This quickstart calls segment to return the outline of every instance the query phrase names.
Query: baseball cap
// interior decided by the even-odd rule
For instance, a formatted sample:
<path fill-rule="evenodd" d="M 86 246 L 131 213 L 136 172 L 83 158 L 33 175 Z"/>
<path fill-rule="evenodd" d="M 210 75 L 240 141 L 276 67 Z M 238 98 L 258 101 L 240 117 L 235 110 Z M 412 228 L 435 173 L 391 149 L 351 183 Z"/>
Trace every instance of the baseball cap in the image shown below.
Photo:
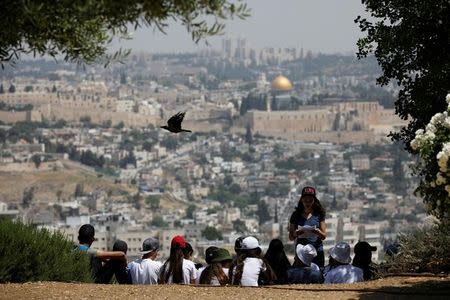
<path fill-rule="evenodd" d="M 248 236 L 242 240 L 241 247 L 240 249 L 243 250 L 249 250 L 256 249 L 260 247 L 258 240 L 254 237 L 252 236 Z"/>
<path fill-rule="evenodd" d="M 354 249 L 355 254 L 358 253 L 368 252 L 372 252 L 377 250 L 377 247 L 375 246 L 371 246 L 368 242 L 364 241 L 359 241 L 355 244 Z"/>
<path fill-rule="evenodd" d="M 146 254 L 159 249 L 159 240 L 155 238 L 152 237 L 145 239 L 142 245 L 142 249 L 139 252 L 142 254 Z"/>
<path fill-rule="evenodd" d="M 242 247 L 242 242 L 245 238 L 245 236 L 241 236 L 239 237 L 235 240 L 235 244 L 234 249 L 236 250 L 240 250 Z"/>
<path fill-rule="evenodd" d="M 177 235 L 178 236 L 174 236 L 171 242 L 171 247 L 175 247 L 184 248 L 186 247 L 186 242 L 183 236 Z"/>
<path fill-rule="evenodd" d="M 310 186 L 307 186 L 303 188 L 302 191 L 301 195 L 303 196 L 307 195 L 311 195 L 315 197 L 316 195 L 316 190 L 315 188 Z"/>

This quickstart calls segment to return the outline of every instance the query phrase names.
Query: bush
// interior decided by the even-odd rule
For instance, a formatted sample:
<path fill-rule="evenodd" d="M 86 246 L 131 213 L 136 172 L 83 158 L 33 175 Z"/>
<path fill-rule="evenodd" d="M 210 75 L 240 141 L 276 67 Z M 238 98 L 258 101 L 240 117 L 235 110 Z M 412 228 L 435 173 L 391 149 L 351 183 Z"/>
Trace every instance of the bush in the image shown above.
<path fill-rule="evenodd" d="M 38 229 L 31 226 L 18 222 L 13 222 L 9 220 L 0 220 L 0 282 L 52 281 L 64 281 L 91 282 L 91 278 L 89 258 L 86 254 L 75 250 L 75 245 L 62 234 L 58 232 L 52 233 L 45 229 Z"/>
<path fill-rule="evenodd" d="M 449 273 L 450 269 L 450 225 L 448 224 L 437 224 L 419 229 L 411 233 L 407 234 L 401 235 L 399 239 L 400 247 L 399 253 L 387 262 L 385 267 L 388 273 L 409 272 L 419 273 L 423 272 L 440 273 Z"/>

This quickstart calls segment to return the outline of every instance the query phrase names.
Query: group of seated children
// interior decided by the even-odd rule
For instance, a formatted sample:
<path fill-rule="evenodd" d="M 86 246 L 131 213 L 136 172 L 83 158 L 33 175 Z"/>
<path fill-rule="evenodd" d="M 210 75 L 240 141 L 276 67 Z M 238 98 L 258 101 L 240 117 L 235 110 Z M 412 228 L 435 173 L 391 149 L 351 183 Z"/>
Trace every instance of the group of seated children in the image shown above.
<path fill-rule="evenodd" d="M 371 252 L 377 250 L 366 242 L 358 242 L 354 248 L 355 256 L 351 265 L 350 247 L 346 242 L 339 243 L 330 250 L 329 264 L 322 269 L 312 261 L 317 255 L 316 249 L 310 244 L 296 246 L 296 253 L 293 266 L 288 260 L 282 242 L 277 239 L 271 241 L 264 257 L 258 241 L 254 236 L 241 237 L 236 240 L 235 247 L 236 256 L 232 257 L 227 249 L 212 246 L 206 249 L 205 254 L 206 267 L 195 263 L 190 259 L 193 253 L 192 246 L 181 236 L 177 235 L 171 240 L 170 255 L 164 263 L 157 261 L 159 246 L 159 241 L 155 238 L 148 238 L 143 243 L 141 251 L 142 257 L 127 264 L 126 258 L 127 246 L 125 242 L 118 240 L 113 247 L 113 251 L 103 251 L 90 249 L 95 233 L 93 226 L 85 223 L 79 230 L 79 250 L 87 252 L 91 258 L 91 268 L 93 277 L 96 283 L 110 283 L 114 274 L 118 283 L 127 284 L 197 284 L 221 286 L 228 285 L 253 286 L 276 284 L 315 283 L 352 283 L 372 279 L 375 271 L 371 262 Z"/>

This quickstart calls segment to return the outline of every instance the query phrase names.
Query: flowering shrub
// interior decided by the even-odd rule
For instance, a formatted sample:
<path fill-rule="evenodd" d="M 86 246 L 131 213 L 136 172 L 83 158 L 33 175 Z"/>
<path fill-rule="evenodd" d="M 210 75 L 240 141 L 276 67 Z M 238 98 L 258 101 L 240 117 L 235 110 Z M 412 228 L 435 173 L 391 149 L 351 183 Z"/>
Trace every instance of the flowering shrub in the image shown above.
<path fill-rule="evenodd" d="M 450 94 L 448 94 L 446 100 L 448 104 L 448 108 L 445 112 L 434 115 L 424 130 L 420 129 L 416 131 L 414 140 L 411 143 L 411 148 L 421 157 L 418 163 L 414 168 L 414 173 L 420 176 L 420 180 L 419 185 L 416 190 L 416 194 L 420 195 L 423 199 L 428 212 L 443 221 L 448 221 L 450 209 L 450 166 L 449 162 L 450 152 Z"/>

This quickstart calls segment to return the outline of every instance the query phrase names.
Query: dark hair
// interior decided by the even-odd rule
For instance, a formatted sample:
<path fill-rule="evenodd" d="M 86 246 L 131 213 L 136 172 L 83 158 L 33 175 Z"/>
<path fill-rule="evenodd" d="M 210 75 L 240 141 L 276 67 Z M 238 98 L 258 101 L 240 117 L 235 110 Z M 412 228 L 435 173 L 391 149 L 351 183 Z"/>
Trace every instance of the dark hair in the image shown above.
<path fill-rule="evenodd" d="M 184 257 L 183 250 L 178 245 L 170 248 L 170 255 L 162 267 L 159 280 L 163 284 L 168 283 L 170 277 L 172 274 L 172 282 L 178 284 L 183 283 L 183 261 Z M 168 263 L 169 265 L 168 271 L 167 268 Z"/>
<path fill-rule="evenodd" d="M 209 265 L 205 268 L 201 274 L 199 282 L 201 284 L 211 284 L 211 280 L 213 275 L 217 278 L 221 286 L 227 285 L 229 282 L 229 277 L 225 274 L 223 270 L 222 265 L 220 262 L 216 262 Z"/>
<path fill-rule="evenodd" d="M 322 205 L 317 197 L 313 196 L 314 197 L 314 202 L 312 207 L 313 213 L 319 215 L 319 220 L 324 220 L 326 215 L 326 212 Z M 301 215 L 304 211 L 304 206 L 301 200 L 301 199 L 306 196 L 301 196 L 298 202 L 298 206 L 296 208 L 297 213 L 298 213 Z M 307 196 L 311 196 L 313 195 L 305 195 Z"/>
<path fill-rule="evenodd" d="M 211 262 L 212 255 L 211 255 L 213 251 L 219 249 L 219 248 L 215 246 L 212 246 L 208 247 L 205 251 L 205 260 L 207 264 L 210 264 Z"/>
<path fill-rule="evenodd" d="M 242 236 L 238 237 L 235 241 L 235 244 L 234 249 L 237 255 L 239 255 L 240 250 L 241 252 L 242 243 L 243 239 L 247 236 Z"/>
<path fill-rule="evenodd" d="M 185 244 L 185 248 L 182 249 L 183 253 L 183 254 L 186 259 L 193 254 L 193 249 L 191 244 L 187 242 Z"/>
<path fill-rule="evenodd" d="M 277 278 L 277 283 L 282 284 L 287 282 L 287 271 L 291 266 L 289 261 L 284 250 L 284 246 L 281 240 L 277 239 L 273 239 L 270 243 L 264 258 L 268 264 L 274 272 Z"/>
<path fill-rule="evenodd" d="M 95 234 L 95 230 L 93 226 L 89 224 L 85 224 L 81 226 L 78 233 L 78 239 L 81 244 L 89 244 L 93 242 Z"/>
<path fill-rule="evenodd" d="M 245 259 L 248 257 L 262 258 L 261 255 L 261 251 L 260 247 L 255 249 L 249 249 L 251 250 L 244 249 L 240 250 L 240 254 L 238 256 L 236 260 L 230 268 L 229 271 L 229 278 L 233 278 L 231 284 L 236 285 L 240 285 L 241 280 L 242 278 L 244 263 Z M 233 273 L 235 269 L 235 274 L 233 274 Z"/>
<path fill-rule="evenodd" d="M 128 246 L 126 242 L 118 239 L 119 240 L 116 240 L 112 248 L 113 251 L 121 251 L 125 253 L 126 255 L 128 248 Z"/>

